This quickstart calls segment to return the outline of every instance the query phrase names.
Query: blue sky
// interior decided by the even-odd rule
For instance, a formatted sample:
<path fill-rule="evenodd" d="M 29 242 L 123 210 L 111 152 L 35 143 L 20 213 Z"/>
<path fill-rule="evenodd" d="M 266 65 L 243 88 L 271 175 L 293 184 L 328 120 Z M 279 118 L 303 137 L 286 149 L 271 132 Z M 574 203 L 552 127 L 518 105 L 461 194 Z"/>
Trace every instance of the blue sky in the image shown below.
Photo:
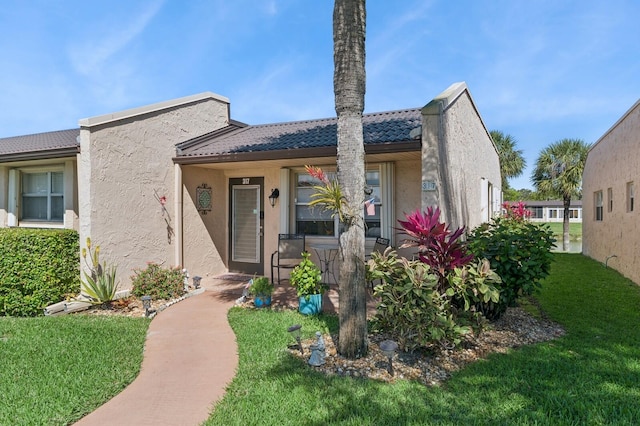
<path fill-rule="evenodd" d="M 230 98 L 232 118 L 251 124 L 334 117 L 331 0 L 127 0 L 93 1 L 5 0 L 0 11 L 0 137 L 33 133 L 77 127 L 79 119 L 208 91 Z M 540 150 L 559 139 L 576 137 L 593 143 L 640 98 L 639 1 L 630 0 L 591 1 L 451 0 L 368 0 L 367 5 L 367 80 L 366 113 L 423 106 L 454 82 L 465 80 L 488 129 L 512 134 L 529 164 L 523 176 L 510 181 L 514 188 L 530 187 L 530 173 Z"/>

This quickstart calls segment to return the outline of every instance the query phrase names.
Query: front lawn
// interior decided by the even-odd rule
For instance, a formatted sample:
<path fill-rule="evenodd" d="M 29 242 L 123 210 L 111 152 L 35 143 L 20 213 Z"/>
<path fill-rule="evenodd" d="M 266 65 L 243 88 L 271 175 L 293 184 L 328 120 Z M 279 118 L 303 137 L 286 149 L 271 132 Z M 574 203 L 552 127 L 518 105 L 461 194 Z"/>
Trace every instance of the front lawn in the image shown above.
<path fill-rule="evenodd" d="M 577 241 L 582 239 L 582 223 L 571 222 L 569 225 L 569 235 L 571 241 Z M 547 222 L 543 224 L 548 226 L 552 231 L 555 237 L 558 241 L 562 242 L 563 230 L 563 222 Z"/>
<path fill-rule="evenodd" d="M 144 342 L 149 320 L 141 318 L 131 318 L 108 316 L 69 315 L 57 317 L 20 318 L 0 317 L 0 425 L 64 425 L 72 423 L 101 405 L 126 387 L 137 375 L 140 369 Z"/>
<path fill-rule="evenodd" d="M 228 315 L 238 339 L 240 359 L 238 374 L 206 424 L 211 425 L 241 425 L 334 424 L 359 425 L 492 424 L 638 424 L 640 420 L 640 324 L 640 289 L 614 271 L 578 254 L 555 254 L 555 262 L 538 301 L 548 315 L 565 326 L 568 335 L 557 340 L 512 351 L 508 354 L 495 354 L 457 373 L 444 386 L 428 388 L 415 382 L 401 382 L 391 385 L 368 380 L 322 376 L 288 354 L 285 348 L 290 341 L 285 328 L 295 323 L 301 323 L 308 339 L 318 330 L 335 330 L 337 324 L 334 317 L 304 318 L 293 312 L 252 311 L 235 308 Z"/>

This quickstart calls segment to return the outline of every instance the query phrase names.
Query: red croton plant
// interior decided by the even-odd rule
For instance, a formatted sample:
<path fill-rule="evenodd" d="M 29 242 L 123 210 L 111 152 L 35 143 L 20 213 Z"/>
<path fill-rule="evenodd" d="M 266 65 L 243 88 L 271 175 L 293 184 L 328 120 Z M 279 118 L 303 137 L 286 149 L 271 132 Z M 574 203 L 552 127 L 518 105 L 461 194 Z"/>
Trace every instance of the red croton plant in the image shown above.
<path fill-rule="evenodd" d="M 406 221 L 398 220 L 402 227 L 398 229 L 407 236 L 401 247 L 417 247 L 420 261 L 430 266 L 438 276 L 441 290 L 447 285 L 447 274 L 457 267 L 463 267 L 472 261 L 474 256 L 468 252 L 465 243 L 459 239 L 464 233 L 464 227 L 459 228 L 452 232 L 445 223 L 440 223 L 440 209 L 429 207 L 426 212 L 415 211 L 406 215 Z"/>

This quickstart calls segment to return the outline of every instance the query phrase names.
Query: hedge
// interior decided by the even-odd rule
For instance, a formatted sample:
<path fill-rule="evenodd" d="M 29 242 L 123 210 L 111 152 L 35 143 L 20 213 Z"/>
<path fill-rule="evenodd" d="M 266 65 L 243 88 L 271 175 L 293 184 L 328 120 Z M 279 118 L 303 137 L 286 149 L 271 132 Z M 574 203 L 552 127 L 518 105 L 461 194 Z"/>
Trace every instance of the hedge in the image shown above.
<path fill-rule="evenodd" d="M 43 315 L 43 308 L 49 305 L 64 300 L 66 296 L 78 294 L 80 290 L 79 236 L 75 230 L 62 230 L 11 228 L 2 228 L 0 232 L 0 316 L 32 316 Z"/>

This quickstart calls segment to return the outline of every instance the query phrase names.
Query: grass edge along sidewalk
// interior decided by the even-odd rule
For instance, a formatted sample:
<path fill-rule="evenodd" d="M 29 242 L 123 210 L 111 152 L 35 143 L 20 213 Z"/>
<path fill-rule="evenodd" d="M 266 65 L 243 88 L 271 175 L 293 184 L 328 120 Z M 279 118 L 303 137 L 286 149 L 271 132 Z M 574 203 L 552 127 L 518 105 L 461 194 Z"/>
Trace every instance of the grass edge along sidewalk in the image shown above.
<path fill-rule="evenodd" d="M 238 339 L 240 359 L 238 374 L 206 424 L 210 425 L 253 424 L 343 424 L 347 425 L 446 424 L 638 424 L 640 420 L 640 333 L 640 288 L 614 271 L 579 254 L 555 254 L 551 275 L 545 280 L 541 294 L 537 296 L 543 310 L 549 317 L 565 326 L 568 335 L 554 341 L 520 348 L 507 354 L 493 354 L 457 373 L 444 386 L 428 388 L 415 382 L 400 382 L 390 385 L 368 380 L 322 376 L 283 351 L 290 338 L 284 330 L 295 322 L 301 322 L 309 337 L 317 330 L 328 330 L 337 328 L 335 317 L 304 318 L 293 312 L 266 312 L 231 310 L 229 317 Z"/>

